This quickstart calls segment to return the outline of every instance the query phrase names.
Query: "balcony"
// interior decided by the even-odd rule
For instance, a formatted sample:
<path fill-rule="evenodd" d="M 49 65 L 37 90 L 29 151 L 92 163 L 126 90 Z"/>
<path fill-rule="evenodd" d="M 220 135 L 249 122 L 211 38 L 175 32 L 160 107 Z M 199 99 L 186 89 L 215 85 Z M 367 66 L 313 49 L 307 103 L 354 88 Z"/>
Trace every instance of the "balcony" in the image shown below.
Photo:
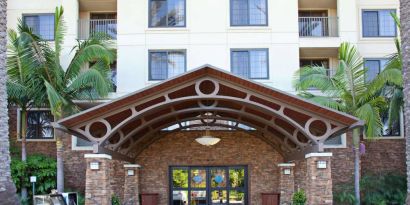
<path fill-rule="evenodd" d="M 337 37 L 339 36 L 338 29 L 338 18 L 336 17 L 299 17 L 299 36 L 302 37 Z"/>
<path fill-rule="evenodd" d="M 78 38 L 79 40 L 83 40 L 87 39 L 91 36 L 99 34 L 104 34 L 108 36 L 109 38 L 113 39 L 117 39 L 117 20 L 115 19 L 80 19 L 78 23 Z"/>

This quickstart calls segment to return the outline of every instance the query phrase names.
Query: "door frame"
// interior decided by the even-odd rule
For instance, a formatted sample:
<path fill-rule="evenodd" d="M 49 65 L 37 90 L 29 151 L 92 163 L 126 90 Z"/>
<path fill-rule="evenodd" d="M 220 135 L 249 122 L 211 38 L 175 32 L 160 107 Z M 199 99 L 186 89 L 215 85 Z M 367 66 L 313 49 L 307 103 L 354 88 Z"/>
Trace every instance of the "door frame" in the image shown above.
<path fill-rule="evenodd" d="M 203 190 L 206 191 L 206 195 L 207 205 L 211 205 L 211 195 L 213 190 L 219 190 L 216 188 L 211 188 L 211 179 L 210 170 L 217 168 L 225 169 L 226 175 L 226 186 L 223 190 L 227 190 L 227 205 L 229 205 L 229 191 L 237 189 L 229 187 L 229 168 L 244 168 L 244 189 L 243 187 L 244 194 L 244 205 L 248 205 L 248 199 L 249 195 L 248 182 L 249 178 L 248 174 L 248 165 L 209 165 L 211 166 L 205 165 L 171 165 L 168 169 L 168 180 L 169 186 L 168 184 L 169 198 L 169 205 L 173 205 L 173 190 L 172 171 L 176 168 L 186 169 L 188 172 L 188 188 L 182 189 L 188 191 L 188 201 L 187 205 L 190 205 L 191 200 L 191 196 L 190 191 L 199 191 Z M 191 188 L 191 169 L 206 169 L 206 188 Z"/>

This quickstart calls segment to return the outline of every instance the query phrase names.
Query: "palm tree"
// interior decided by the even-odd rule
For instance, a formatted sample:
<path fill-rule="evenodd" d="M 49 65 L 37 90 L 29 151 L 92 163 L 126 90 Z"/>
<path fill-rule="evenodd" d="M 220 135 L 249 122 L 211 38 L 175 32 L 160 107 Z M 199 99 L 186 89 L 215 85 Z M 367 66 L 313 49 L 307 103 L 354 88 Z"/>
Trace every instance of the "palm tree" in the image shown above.
<path fill-rule="evenodd" d="M 41 75 L 43 88 L 45 97 L 53 115 L 56 120 L 80 110 L 73 101 L 78 100 L 89 100 L 100 99 L 106 97 L 112 89 L 110 77 L 110 64 L 115 60 L 115 52 L 109 46 L 106 35 L 96 35 L 85 41 L 80 41 L 72 50 L 75 54 L 67 68 L 64 70 L 60 63 L 60 59 L 65 30 L 63 15 L 64 11 L 62 7 L 56 7 L 55 14 L 54 48 L 40 39 L 32 42 L 32 49 L 35 53 L 35 57 L 34 61 L 37 66 L 35 72 Z M 63 144 L 62 140 L 64 133 L 56 130 L 55 134 L 56 138 L 57 154 L 57 191 L 64 192 Z M 90 62 L 94 64 L 89 68 Z"/>
<path fill-rule="evenodd" d="M 9 139 L 8 115 L 7 102 L 6 79 L 7 79 L 6 72 L 6 47 L 7 41 L 6 37 L 7 27 L 6 28 L 7 22 L 7 1 L 0 1 L 0 67 L 0 160 L 2 163 L 0 167 L 0 197 L 3 204 L 11 204 L 9 205 L 20 204 L 16 194 L 16 190 L 15 186 L 12 181 L 11 177 L 10 164 Z"/>
<path fill-rule="evenodd" d="M 408 191 L 406 204 L 410 204 L 410 125 L 408 121 L 410 118 L 410 68 L 410 12 L 410 1 L 406 0 L 400 0 L 400 7 L 401 31 L 401 41 L 402 43 L 401 50 L 403 70 L 403 75 L 404 103 L 405 101 L 404 108 L 405 129 L 406 149 L 407 173 L 407 183 Z"/>
<path fill-rule="evenodd" d="M 363 69 L 363 62 L 356 48 L 348 43 L 342 43 L 339 49 L 339 63 L 336 72 L 333 76 L 329 74 L 328 70 L 323 67 L 314 66 L 301 68 L 296 74 L 295 87 L 300 95 L 316 103 L 347 113 L 355 116 L 365 121 L 364 134 L 369 138 L 381 136 L 382 124 L 380 116 L 380 112 L 386 105 L 385 99 L 376 92 L 365 79 L 365 75 L 366 69 Z M 358 205 L 360 202 L 360 171 L 359 167 L 360 157 L 359 149 L 360 139 L 360 129 L 353 129 L 353 139 L 355 159 L 355 165 L 354 169 L 355 175 L 355 194 Z M 309 91 L 313 88 L 321 91 L 322 95 L 317 95 Z"/>
<path fill-rule="evenodd" d="M 34 58 L 34 52 L 31 46 L 31 42 L 35 41 L 39 38 L 33 34 L 32 35 L 31 29 L 24 24 L 20 19 L 18 33 L 12 29 L 8 33 L 10 42 L 8 47 L 7 68 L 7 73 L 8 77 L 7 82 L 8 104 L 13 105 L 17 105 L 20 109 L 20 132 L 17 137 L 21 138 L 21 158 L 24 163 L 27 158 L 26 150 L 27 116 L 27 112 L 30 107 L 36 107 L 41 106 L 43 93 L 44 90 L 41 76 L 35 72 L 37 64 Z M 21 193 L 21 197 L 24 201 L 27 197 L 27 188 L 22 185 Z"/>

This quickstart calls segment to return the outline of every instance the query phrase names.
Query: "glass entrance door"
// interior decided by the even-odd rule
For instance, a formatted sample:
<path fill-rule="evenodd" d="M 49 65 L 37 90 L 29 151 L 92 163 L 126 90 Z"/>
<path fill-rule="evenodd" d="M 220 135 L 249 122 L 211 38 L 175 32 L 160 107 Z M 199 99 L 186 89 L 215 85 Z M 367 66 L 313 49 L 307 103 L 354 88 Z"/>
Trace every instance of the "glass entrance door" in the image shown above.
<path fill-rule="evenodd" d="M 188 166 L 176 166 L 174 167 L 170 167 L 170 204 L 173 205 L 246 205 L 247 199 L 247 166 L 202 167 Z"/>

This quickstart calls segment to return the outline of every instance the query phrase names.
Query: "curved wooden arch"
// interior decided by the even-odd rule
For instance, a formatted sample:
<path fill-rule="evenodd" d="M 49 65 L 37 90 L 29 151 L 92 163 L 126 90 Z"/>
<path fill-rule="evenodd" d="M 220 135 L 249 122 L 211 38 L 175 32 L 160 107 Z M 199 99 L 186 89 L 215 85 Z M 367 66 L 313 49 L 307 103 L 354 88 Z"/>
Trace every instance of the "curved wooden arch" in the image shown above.
<path fill-rule="evenodd" d="M 87 140 L 94 142 L 99 146 L 112 152 L 116 152 L 133 157 L 132 150 L 142 145 L 138 142 L 146 141 L 163 129 L 165 125 L 179 124 L 185 120 L 202 120 L 211 118 L 204 116 L 191 116 L 200 113 L 210 112 L 220 115 L 219 120 L 224 119 L 254 127 L 258 132 L 272 139 L 278 139 L 277 135 L 286 136 L 280 141 L 271 141 L 272 145 L 280 143 L 280 151 L 287 152 L 306 149 L 313 146 L 320 150 L 325 140 L 334 135 L 348 129 L 354 124 L 360 122 L 355 118 L 308 102 L 293 96 L 226 73 L 208 66 L 188 73 L 146 89 L 136 92 L 124 97 L 59 121 L 57 128 L 73 133 Z M 308 140 L 303 142 L 298 140 L 302 136 Z M 296 148 L 292 149 L 289 143 L 295 144 Z"/>

